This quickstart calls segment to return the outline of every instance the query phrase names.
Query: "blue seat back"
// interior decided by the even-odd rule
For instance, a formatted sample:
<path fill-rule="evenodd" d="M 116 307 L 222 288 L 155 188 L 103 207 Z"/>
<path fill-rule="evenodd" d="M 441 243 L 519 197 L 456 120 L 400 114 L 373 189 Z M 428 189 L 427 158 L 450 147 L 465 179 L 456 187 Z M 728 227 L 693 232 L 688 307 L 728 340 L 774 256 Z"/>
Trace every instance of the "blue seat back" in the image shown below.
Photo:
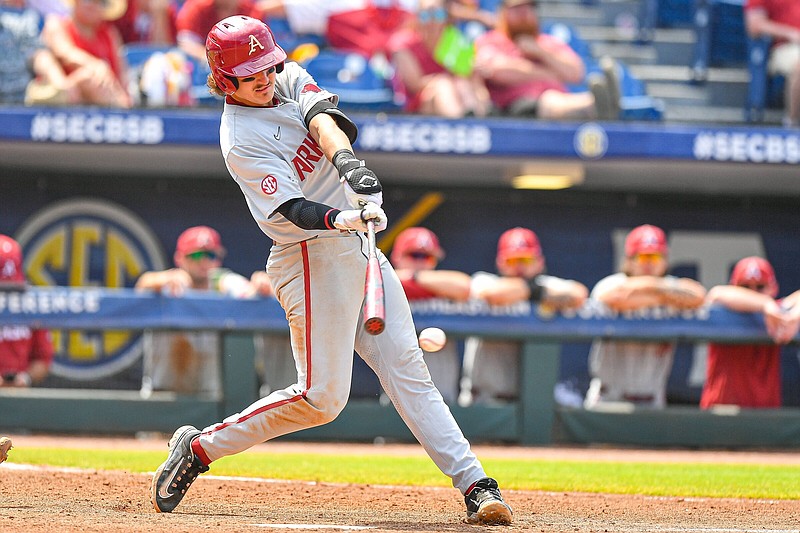
<path fill-rule="evenodd" d="M 749 122 L 757 122 L 763 120 L 765 108 L 781 108 L 784 104 L 783 98 L 785 79 L 782 75 L 770 76 L 767 71 L 767 65 L 769 57 L 769 51 L 773 41 L 767 36 L 756 39 L 749 38 L 747 42 L 748 50 L 748 65 L 749 81 L 747 99 L 744 108 L 745 119 Z"/>
<path fill-rule="evenodd" d="M 319 85 L 332 92 L 338 94 L 340 107 L 356 110 L 387 111 L 399 110 L 401 106 L 395 101 L 394 91 L 389 78 L 376 71 L 374 65 L 360 54 L 350 53 L 332 50 L 322 50 L 317 56 L 309 60 L 305 65 L 306 70 L 315 78 Z"/>

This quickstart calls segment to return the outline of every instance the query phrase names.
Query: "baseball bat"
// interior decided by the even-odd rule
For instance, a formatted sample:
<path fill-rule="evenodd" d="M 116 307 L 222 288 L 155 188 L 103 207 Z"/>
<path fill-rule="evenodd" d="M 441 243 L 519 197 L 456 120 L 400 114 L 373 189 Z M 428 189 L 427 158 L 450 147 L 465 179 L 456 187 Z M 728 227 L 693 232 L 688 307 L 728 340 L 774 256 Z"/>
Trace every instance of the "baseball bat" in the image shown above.
<path fill-rule="evenodd" d="M 366 271 L 364 302 L 363 310 L 364 328 L 370 335 L 377 335 L 383 332 L 385 328 L 385 302 L 383 282 L 381 270 L 377 255 L 375 235 L 374 222 L 370 219 L 367 223 L 368 253 L 368 261 Z"/>

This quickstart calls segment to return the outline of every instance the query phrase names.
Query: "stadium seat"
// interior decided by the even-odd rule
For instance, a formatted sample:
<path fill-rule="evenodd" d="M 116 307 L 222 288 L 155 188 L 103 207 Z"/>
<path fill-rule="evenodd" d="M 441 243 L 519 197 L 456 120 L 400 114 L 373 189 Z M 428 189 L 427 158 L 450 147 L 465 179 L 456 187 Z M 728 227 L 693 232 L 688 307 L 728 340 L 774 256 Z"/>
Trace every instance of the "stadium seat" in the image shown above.
<path fill-rule="evenodd" d="M 218 105 L 222 100 L 210 94 L 206 85 L 207 75 L 210 71 L 206 61 L 201 61 L 184 54 L 184 56 L 191 66 L 191 82 L 190 95 L 197 105 L 205 106 Z M 144 44 L 130 44 L 123 47 L 123 54 L 131 70 L 131 77 L 132 83 L 136 83 L 140 78 L 143 65 L 154 53 L 164 53 L 176 50 L 175 46 L 168 46 Z"/>
<path fill-rule="evenodd" d="M 167 46 L 136 43 L 138 44 L 126 44 L 123 48 L 123 56 L 131 68 L 135 68 L 139 67 L 153 54 L 157 52 L 168 52 L 172 47 Z"/>
<path fill-rule="evenodd" d="M 353 110 L 374 111 L 398 111 L 402 107 L 395 99 L 395 95 L 389 79 L 377 71 L 374 64 L 372 64 L 359 54 L 330 50 L 323 50 L 315 57 L 310 59 L 305 65 L 306 70 L 310 73 L 321 86 L 339 95 L 339 103 L 340 107 Z"/>
<path fill-rule="evenodd" d="M 745 0 L 698 0 L 694 20 L 695 29 L 697 36 L 692 68 L 695 82 L 704 82 L 707 78 L 708 68 L 713 66 L 722 67 L 744 67 L 747 63 L 747 38 L 744 24 L 743 5 Z"/>
<path fill-rule="evenodd" d="M 621 99 L 620 105 L 621 109 L 620 118 L 624 120 L 659 120 L 663 118 L 664 107 L 662 102 L 647 95 L 645 84 L 631 73 L 628 67 L 622 63 L 618 61 Z M 601 72 L 598 62 L 592 53 L 590 45 L 580 37 L 576 29 L 570 25 L 560 22 L 542 24 L 542 31 L 558 38 L 572 48 L 583 60 L 586 65 L 587 75 L 593 72 Z M 580 92 L 589 90 L 586 81 L 580 83 L 567 86 L 571 92 Z"/>
<path fill-rule="evenodd" d="M 765 108 L 778 108 L 783 106 L 783 89 L 785 81 L 784 76 L 770 76 L 767 71 L 767 63 L 769 55 L 769 51 L 772 41 L 769 37 L 762 37 L 757 39 L 748 38 L 747 42 L 748 50 L 748 64 L 749 80 L 747 100 L 745 107 L 745 119 L 749 122 L 758 122 L 763 120 Z"/>
<path fill-rule="evenodd" d="M 294 32 L 285 18 L 270 18 L 268 21 L 269 26 L 274 35 L 276 41 L 290 56 L 293 51 L 301 45 L 306 44 L 313 44 L 321 48 L 327 47 L 327 43 L 324 37 L 316 34 L 299 34 Z"/>
<path fill-rule="evenodd" d="M 585 40 L 581 38 L 575 28 L 563 22 L 552 22 L 542 24 L 542 32 L 556 37 L 569 46 L 585 61 L 593 58 L 590 46 Z"/>

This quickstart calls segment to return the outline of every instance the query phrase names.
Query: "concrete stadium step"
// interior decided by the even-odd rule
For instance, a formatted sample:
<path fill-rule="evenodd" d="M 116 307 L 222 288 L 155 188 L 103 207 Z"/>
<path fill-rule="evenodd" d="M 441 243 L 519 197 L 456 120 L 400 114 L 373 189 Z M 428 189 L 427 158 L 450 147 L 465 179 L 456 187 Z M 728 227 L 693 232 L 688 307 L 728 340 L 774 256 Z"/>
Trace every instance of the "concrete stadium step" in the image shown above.
<path fill-rule="evenodd" d="M 664 100 L 665 104 L 669 107 L 673 105 L 698 106 L 704 106 L 708 104 L 708 92 L 706 88 L 694 85 L 684 83 L 666 82 L 647 82 L 647 92 L 650 96 Z"/>
<path fill-rule="evenodd" d="M 689 65 L 693 60 L 696 39 L 694 31 L 686 29 L 657 29 L 652 43 L 641 43 L 637 41 L 635 33 L 627 29 L 604 26 L 580 26 L 575 29 L 579 36 L 590 43 L 596 56 L 607 54 L 627 63 L 638 64 Z"/>
<path fill-rule="evenodd" d="M 684 66 L 650 65 L 629 65 L 632 74 L 647 84 L 648 94 L 668 100 L 672 98 L 687 103 L 694 102 L 698 105 L 711 105 L 720 106 L 743 107 L 747 96 L 749 77 L 746 70 L 735 68 L 713 68 L 709 70 L 708 79 L 704 84 L 691 84 L 691 68 Z"/>
<path fill-rule="evenodd" d="M 543 21 L 561 22 L 575 26 L 585 25 L 592 26 L 598 26 L 604 24 L 603 14 L 600 8 L 596 6 L 588 6 L 578 1 L 560 1 L 558 2 L 541 2 L 538 7 L 538 12 L 539 18 Z"/>
<path fill-rule="evenodd" d="M 674 124 L 702 124 L 751 125 L 745 122 L 743 107 L 700 106 L 666 105 L 663 121 Z M 781 126 L 782 113 L 778 110 L 767 110 L 763 121 L 752 125 L 777 126 Z"/>

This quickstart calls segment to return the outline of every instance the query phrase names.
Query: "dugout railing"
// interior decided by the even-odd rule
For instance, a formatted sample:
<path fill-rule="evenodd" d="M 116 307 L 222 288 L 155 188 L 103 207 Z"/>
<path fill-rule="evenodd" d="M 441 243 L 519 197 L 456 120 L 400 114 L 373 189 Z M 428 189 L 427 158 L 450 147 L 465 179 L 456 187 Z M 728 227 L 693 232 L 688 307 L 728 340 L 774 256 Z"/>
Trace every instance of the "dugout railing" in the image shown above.
<path fill-rule="evenodd" d="M 499 442 L 529 445 L 547 445 L 555 443 L 741 448 L 746 447 L 800 447 L 800 408 L 759 410 L 735 409 L 703 411 L 693 406 L 669 407 L 662 410 L 624 406 L 603 411 L 557 406 L 552 393 L 558 379 L 561 342 L 586 341 L 599 336 L 629 339 L 696 342 L 769 342 L 760 316 L 730 312 L 712 307 L 684 313 L 662 308 L 643 314 L 612 316 L 606 310 L 588 305 L 572 315 L 546 316 L 526 304 L 496 309 L 476 301 L 460 304 L 434 300 L 412 307 L 418 330 L 430 326 L 442 327 L 452 340 L 472 335 L 524 341 L 520 368 L 520 401 L 498 406 L 449 407 L 472 442 Z M 0 326 L 23 325 L 66 330 L 213 329 L 223 332 L 223 395 L 219 398 L 161 392 L 144 399 L 138 391 L 42 388 L 0 390 L 0 430 L 43 432 L 129 434 L 141 431 L 170 432 L 186 422 L 202 427 L 238 411 L 256 399 L 253 332 L 286 332 L 286 321 L 278 304 L 272 299 L 238 300 L 200 293 L 174 299 L 125 289 L 32 288 L 23 292 L 0 292 Z M 379 437 L 393 442 L 414 440 L 393 407 L 375 399 L 353 399 L 333 423 L 292 434 L 291 439 L 370 441 Z"/>

